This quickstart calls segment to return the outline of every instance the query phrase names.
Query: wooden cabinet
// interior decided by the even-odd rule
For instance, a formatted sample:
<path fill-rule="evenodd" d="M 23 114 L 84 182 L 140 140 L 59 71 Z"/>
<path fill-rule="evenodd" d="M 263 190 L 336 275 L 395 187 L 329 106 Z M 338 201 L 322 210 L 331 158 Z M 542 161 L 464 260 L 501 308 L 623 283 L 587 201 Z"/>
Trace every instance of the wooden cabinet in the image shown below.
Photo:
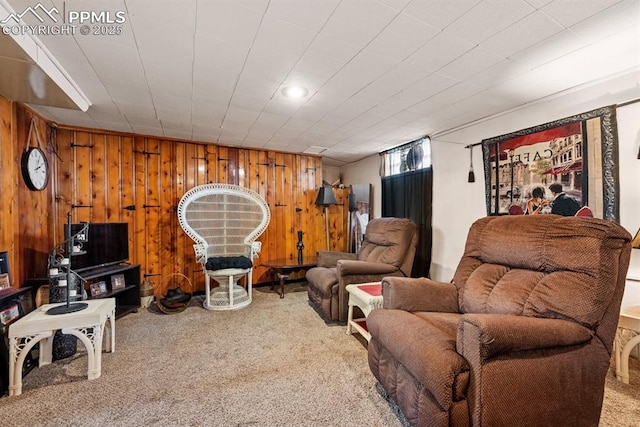
<path fill-rule="evenodd" d="M 84 285 L 84 289 L 86 293 L 87 299 L 92 299 L 113 297 L 116 301 L 116 319 L 140 308 L 140 265 L 120 264 L 102 267 L 98 267 L 80 272 L 82 278 L 87 281 Z M 123 281 L 123 287 L 118 288 L 117 283 Z M 95 291 L 92 293 L 92 286 Z M 101 292 L 101 288 L 105 291 Z"/>

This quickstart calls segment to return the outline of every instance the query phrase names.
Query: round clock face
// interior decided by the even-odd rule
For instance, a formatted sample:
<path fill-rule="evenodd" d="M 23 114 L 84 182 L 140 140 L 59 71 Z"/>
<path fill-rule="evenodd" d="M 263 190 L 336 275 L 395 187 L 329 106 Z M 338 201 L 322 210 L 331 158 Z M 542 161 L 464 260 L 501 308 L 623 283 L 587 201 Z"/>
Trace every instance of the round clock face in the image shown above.
<path fill-rule="evenodd" d="M 48 162 L 44 153 L 39 147 L 31 147 L 24 151 L 21 161 L 22 174 L 26 185 L 29 189 L 37 191 L 45 189 L 48 183 L 49 173 L 49 169 Z"/>

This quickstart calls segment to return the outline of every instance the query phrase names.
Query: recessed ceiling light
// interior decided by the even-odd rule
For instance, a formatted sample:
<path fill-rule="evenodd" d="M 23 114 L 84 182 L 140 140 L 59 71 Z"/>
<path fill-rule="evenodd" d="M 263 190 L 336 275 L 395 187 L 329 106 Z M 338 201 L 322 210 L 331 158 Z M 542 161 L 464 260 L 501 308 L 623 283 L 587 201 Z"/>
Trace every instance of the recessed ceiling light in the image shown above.
<path fill-rule="evenodd" d="M 306 97 L 308 93 L 307 89 L 303 87 L 299 86 L 287 86 L 282 89 L 282 91 L 283 95 L 289 98 L 296 99 L 298 99 Z"/>

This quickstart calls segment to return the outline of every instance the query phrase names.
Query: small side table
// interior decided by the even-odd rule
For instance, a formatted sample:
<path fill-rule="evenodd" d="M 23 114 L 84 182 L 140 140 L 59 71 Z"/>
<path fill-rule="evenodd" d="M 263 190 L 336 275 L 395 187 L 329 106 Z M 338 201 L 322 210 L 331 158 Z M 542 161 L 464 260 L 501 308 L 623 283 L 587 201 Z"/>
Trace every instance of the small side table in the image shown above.
<path fill-rule="evenodd" d="M 101 374 L 101 361 L 103 330 L 108 320 L 110 324 L 106 342 L 106 350 L 111 352 L 115 351 L 115 298 L 106 298 L 84 301 L 89 306 L 85 309 L 76 312 L 54 315 L 46 314 L 47 310 L 65 303 L 46 304 L 9 325 L 10 354 L 9 367 L 9 396 L 19 396 L 22 392 L 22 368 L 26 355 L 39 342 L 40 348 L 39 366 L 50 364 L 52 360 L 52 351 L 54 334 L 56 330 L 60 330 L 64 334 L 74 335 L 82 341 L 87 349 L 88 363 L 87 375 L 89 380 L 99 378 Z"/>
<path fill-rule="evenodd" d="M 366 318 L 371 311 L 376 308 L 382 308 L 383 302 L 382 290 L 380 281 L 375 283 L 352 284 L 345 287 L 349 295 L 348 306 L 348 317 L 346 334 L 351 335 L 353 330 L 361 334 L 369 343 L 371 336 L 366 327 Z M 353 319 L 353 306 L 358 306 L 364 314 L 364 318 Z"/>
<path fill-rule="evenodd" d="M 280 298 L 284 298 L 284 287 L 285 281 L 292 272 L 305 271 L 317 266 L 315 257 L 310 257 L 302 262 L 298 264 L 297 260 L 287 259 L 268 261 L 262 264 L 264 266 L 269 268 L 272 280 L 272 284 L 271 289 L 273 289 L 277 277 L 280 287 Z"/>
<path fill-rule="evenodd" d="M 640 306 L 633 306 L 627 308 L 620 314 L 619 321 L 614 342 L 614 349 L 616 365 L 616 378 L 626 384 L 629 384 L 629 356 L 634 347 L 640 344 Z"/>

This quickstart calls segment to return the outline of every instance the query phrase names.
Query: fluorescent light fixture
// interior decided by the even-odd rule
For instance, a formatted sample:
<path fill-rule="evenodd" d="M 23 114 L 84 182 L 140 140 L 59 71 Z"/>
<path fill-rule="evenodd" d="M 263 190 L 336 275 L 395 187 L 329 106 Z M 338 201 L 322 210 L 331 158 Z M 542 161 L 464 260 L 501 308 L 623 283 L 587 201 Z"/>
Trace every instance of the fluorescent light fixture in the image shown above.
<path fill-rule="evenodd" d="M 294 99 L 300 99 L 306 97 L 308 93 L 308 90 L 301 86 L 297 86 L 293 85 L 291 86 L 287 86 L 282 89 L 282 94 L 286 97 Z"/>

